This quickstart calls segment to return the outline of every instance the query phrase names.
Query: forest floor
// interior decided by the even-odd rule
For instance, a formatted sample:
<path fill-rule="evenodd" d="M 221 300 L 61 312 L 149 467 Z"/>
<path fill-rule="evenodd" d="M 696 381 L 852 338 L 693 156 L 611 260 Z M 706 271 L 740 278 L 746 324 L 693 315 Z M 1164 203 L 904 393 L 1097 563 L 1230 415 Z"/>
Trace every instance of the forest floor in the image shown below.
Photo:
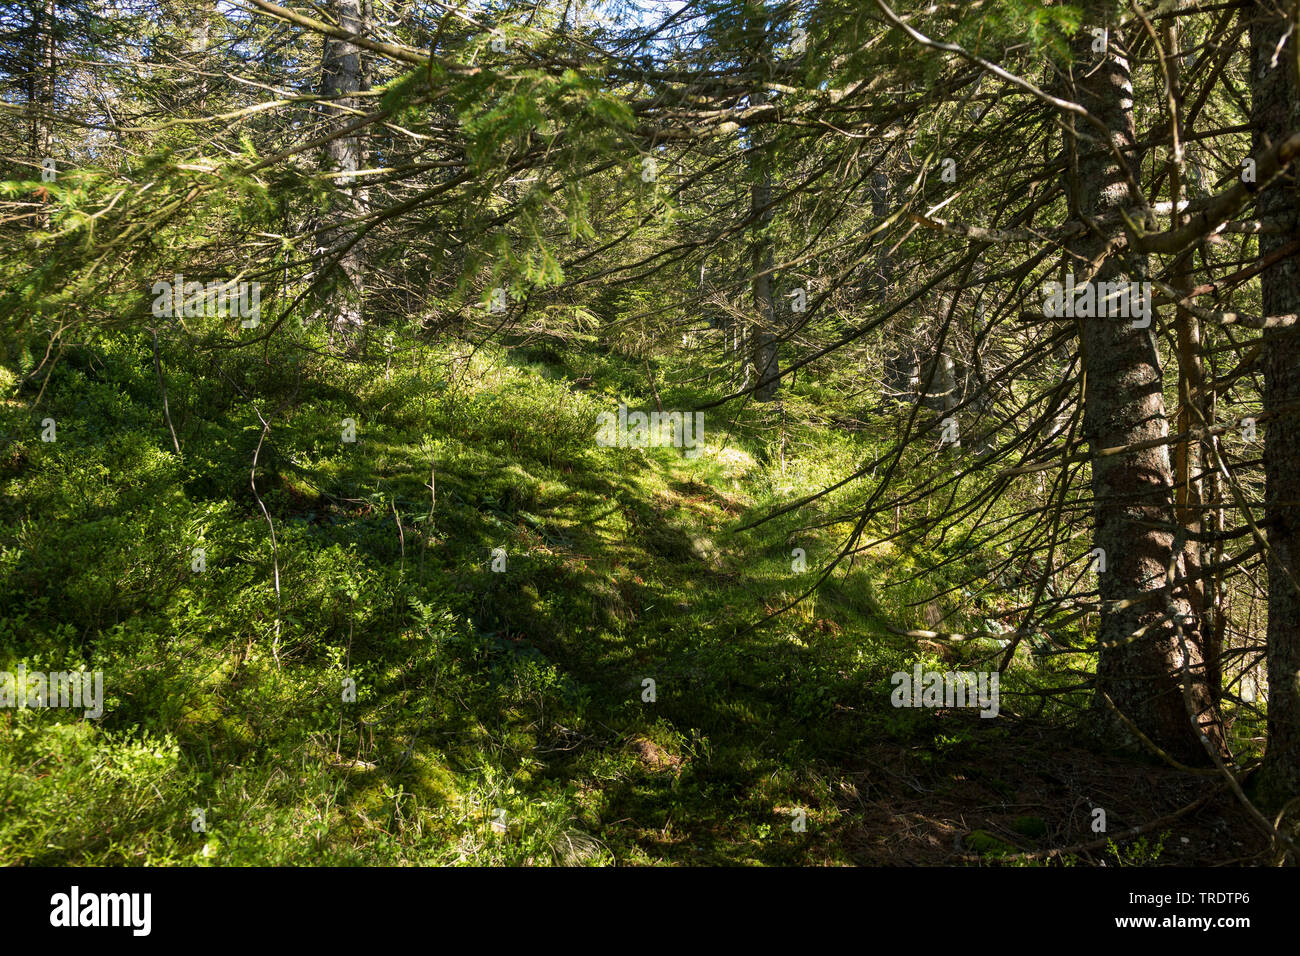
<path fill-rule="evenodd" d="M 792 391 L 780 406 L 709 415 L 702 452 L 596 447 L 593 415 L 616 406 L 694 408 L 699 395 L 645 381 L 645 363 L 595 355 L 569 366 L 544 348 L 441 354 L 389 370 L 322 362 L 305 352 L 190 357 L 165 371 L 179 456 L 165 427 L 148 339 L 122 334 L 69 351 L 49 381 L 37 411 L 1 371 L 0 472 L 0 670 L 103 670 L 107 703 L 102 719 L 38 708 L 0 712 L 0 864 L 964 864 L 1180 865 L 1240 862 L 1265 846 L 1216 777 L 1189 775 L 1137 757 L 1114 757 L 1081 734 L 1086 696 L 1033 694 L 1066 672 L 1021 652 L 1004 678 L 1001 715 L 891 707 L 889 675 L 917 664 L 954 670 L 987 668 L 1000 646 L 976 642 L 963 654 L 898 636 L 883 626 L 1003 620 L 1014 594 L 937 598 L 970 559 L 942 540 L 877 545 L 787 613 L 763 620 L 806 591 L 851 528 L 852 486 L 817 503 L 811 512 L 744 526 L 852 472 L 878 439 L 825 426 L 813 384 Z M 950 555 L 951 578 L 920 573 L 921 561 Z M 57 441 L 39 440 L 44 418 L 57 420 Z M 1094 832 L 1095 808 L 1105 810 L 1106 833 Z"/>

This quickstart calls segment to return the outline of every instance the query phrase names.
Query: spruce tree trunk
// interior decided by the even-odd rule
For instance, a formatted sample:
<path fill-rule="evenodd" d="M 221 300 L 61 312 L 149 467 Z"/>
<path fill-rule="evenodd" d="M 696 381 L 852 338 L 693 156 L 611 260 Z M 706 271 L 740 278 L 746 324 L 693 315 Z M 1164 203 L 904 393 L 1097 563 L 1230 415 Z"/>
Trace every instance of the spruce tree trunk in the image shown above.
<path fill-rule="evenodd" d="M 1134 328 L 1130 320 L 1115 315 L 1077 318 L 1086 374 L 1083 425 L 1093 457 L 1094 545 L 1104 551 L 1105 569 L 1098 577 L 1102 604 L 1097 672 L 1098 715 L 1109 739 L 1137 750 L 1140 742 L 1099 696 L 1105 693 L 1145 736 L 1178 760 L 1200 762 L 1208 759 L 1197 735 L 1198 726 L 1215 742 L 1218 738 L 1200 650 L 1199 630 L 1183 587 L 1163 595 L 1172 558 L 1177 576 L 1183 574 L 1181 555 L 1175 556 L 1173 532 L 1152 525 L 1174 525 L 1174 493 L 1169 450 L 1163 445 L 1107 456 L 1095 456 L 1096 451 L 1167 437 L 1168 432 L 1154 316 L 1150 328 Z M 1135 141 L 1130 70 L 1114 29 L 1106 55 L 1092 54 L 1089 32 L 1076 47 L 1073 96 L 1106 126 L 1112 143 L 1131 151 Z M 1123 168 L 1107 144 L 1095 141 L 1101 132 L 1089 124 L 1075 141 L 1074 206 L 1087 221 L 1119 206 L 1138 205 Z M 1076 272 L 1105 257 L 1091 281 L 1143 281 L 1146 261 L 1133 256 L 1127 263 L 1106 248 L 1113 237 L 1093 230 L 1069 244 Z M 1195 723 L 1188 715 L 1181 676 L 1184 652 L 1170 616 L 1183 619 Z M 1125 152 L 1130 174 L 1136 181 L 1137 155 Z"/>
<path fill-rule="evenodd" d="M 1178 351 L 1179 389 L 1177 432 L 1182 434 L 1215 422 L 1215 394 L 1206 388 L 1200 320 L 1186 308 L 1175 307 L 1174 318 Z M 1206 472 L 1205 463 L 1212 460 L 1204 439 L 1189 439 L 1174 445 L 1175 512 L 1178 523 L 1193 532 L 1220 530 L 1217 513 L 1204 508 L 1205 501 L 1215 498 L 1214 471 Z M 1215 707 L 1219 707 L 1222 687 L 1222 630 L 1213 599 L 1213 587 L 1204 580 L 1207 550 L 1198 540 L 1187 540 L 1182 551 L 1189 582 L 1188 597 L 1203 640 L 1203 654 L 1206 664 L 1206 682 Z M 1188 293 L 1194 287 L 1193 248 L 1178 256 L 1171 281 L 1175 288 Z M 1188 199 L 1182 174 L 1190 168 L 1185 160 L 1181 168 L 1171 163 L 1170 200 L 1176 205 Z M 1177 21 L 1165 21 L 1162 41 L 1167 51 L 1177 50 L 1181 44 Z M 1168 56 L 1167 67 L 1173 84 L 1179 89 L 1181 56 Z M 1174 218 L 1175 224 L 1183 225 L 1191 218 L 1185 214 Z"/>
<path fill-rule="evenodd" d="M 765 232 L 773 217 L 771 206 L 772 184 L 769 159 L 751 143 L 750 163 L 753 180 L 751 188 L 751 214 L 754 218 L 754 237 L 752 249 L 752 267 L 754 274 L 752 286 L 756 325 L 750 335 L 752 364 L 759 379 L 753 395 L 756 401 L 765 402 L 775 399 L 779 385 L 779 360 L 776 331 L 776 315 L 772 287 L 772 271 L 774 264 L 773 242 Z M 759 92 L 751 98 L 756 105 L 766 101 L 766 94 Z"/>
<path fill-rule="evenodd" d="M 31 89 L 33 104 L 32 146 L 35 170 L 33 176 L 39 178 L 46 158 L 54 159 L 56 170 L 63 165 L 53 155 L 53 116 L 55 108 L 56 72 L 57 17 L 55 0 L 44 0 L 38 13 L 39 25 L 34 34 L 39 69 L 33 70 Z M 49 229 L 51 222 L 47 196 L 42 194 L 43 207 L 32 224 L 42 229 Z"/>
<path fill-rule="evenodd" d="M 1268 804 L 1275 807 L 1300 794 L 1300 589 L 1300 509 L 1300 429 L 1292 409 L 1266 421 L 1263 456 L 1266 484 L 1265 524 L 1269 548 L 1267 650 L 1268 688 L 1268 742 L 1260 779 L 1260 796 Z M 1255 153 L 1285 137 L 1300 125 L 1294 64 L 1296 37 L 1288 36 L 1284 49 L 1280 43 L 1290 30 L 1286 17 L 1279 16 L 1273 3 L 1258 2 L 1242 14 L 1250 18 L 1253 143 Z M 1264 412 L 1270 412 L 1300 401 L 1300 348 L 1295 327 L 1266 329 L 1263 333 Z M 1300 261 L 1294 255 L 1268 268 L 1261 276 L 1264 315 L 1290 314 L 1300 309 Z M 1259 195 L 1257 213 L 1262 218 L 1293 216 L 1296 210 L 1295 177 L 1288 174 Z M 1258 239 L 1261 258 L 1294 240 L 1295 234 L 1264 235 Z"/>
<path fill-rule="evenodd" d="M 892 278 L 892 264 L 889 254 L 889 245 L 884 234 L 875 237 L 879 248 L 877 253 L 875 275 L 871 277 L 875 287 L 877 303 L 882 307 L 887 304 Z M 884 173 L 877 173 L 872 175 L 871 192 L 873 227 L 889 215 L 889 200 L 890 180 Z"/>
<path fill-rule="evenodd" d="M 324 232 L 323 253 L 327 263 L 338 257 L 334 289 L 326 314 L 332 338 L 341 338 L 351 350 L 363 325 L 364 266 L 361 243 L 352 244 L 354 232 L 345 222 L 360 215 L 364 208 L 365 193 L 352 174 L 363 167 L 364 153 L 360 135 L 354 133 L 335 137 L 326 144 L 326 165 L 332 171 L 347 174 L 334 179 L 335 195 L 327 214 L 330 221 L 345 223 Z M 339 98 L 323 107 L 331 131 L 346 126 L 356 115 L 349 111 L 358 107 L 359 101 L 353 94 L 363 89 L 363 66 L 360 48 L 350 41 L 326 37 L 322 62 L 322 94 Z M 328 8 L 333 17 L 343 29 L 359 34 L 365 30 L 361 0 L 331 0 Z"/>

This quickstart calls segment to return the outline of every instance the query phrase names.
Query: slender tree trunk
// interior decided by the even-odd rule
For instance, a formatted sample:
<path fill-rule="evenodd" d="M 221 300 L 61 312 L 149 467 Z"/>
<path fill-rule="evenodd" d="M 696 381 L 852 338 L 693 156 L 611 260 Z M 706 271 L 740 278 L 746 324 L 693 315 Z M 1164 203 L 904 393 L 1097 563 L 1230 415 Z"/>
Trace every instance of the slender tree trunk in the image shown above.
<path fill-rule="evenodd" d="M 889 245 L 884 234 L 876 236 L 878 247 L 874 280 L 877 302 L 882 307 L 887 303 L 892 279 L 892 263 L 889 254 Z M 889 215 L 889 198 L 890 182 L 888 176 L 883 173 L 877 173 L 872 175 L 871 186 L 872 214 L 873 224 L 877 224 Z"/>
<path fill-rule="evenodd" d="M 57 21 L 55 0 L 44 0 L 39 15 L 39 25 L 35 32 L 39 69 L 33 71 L 32 83 L 33 115 L 32 141 L 33 157 L 36 168 L 41 170 L 46 159 L 55 159 L 56 169 L 62 166 L 53 155 L 53 115 L 55 110 Z M 49 210 L 45 206 L 32 224 L 43 229 L 49 229 L 51 221 Z M 42 203 L 48 203 L 48 197 L 42 193 Z"/>
<path fill-rule="evenodd" d="M 754 392 L 755 401 L 766 402 L 775 399 L 779 385 L 779 359 L 776 330 L 776 313 L 772 288 L 772 271 L 774 264 L 773 241 L 765 232 L 774 217 L 771 207 L 772 183 L 769 158 L 754 147 L 749 155 L 753 179 L 751 190 L 751 213 L 754 218 L 754 237 L 752 249 L 752 267 L 754 274 L 752 286 L 756 325 L 751 334 L 751 360 L 758 377 L 758 384 Z M 752 98 L 756 105 L 766 101 L 766 95 L 760 92 Z"/>
<path fill-rule="evenodd" d="M 1211 426 L 1214 422 L 1214 393 L 1206 390 L 1199 319 L 1185 308 L 1177 307 L 1173 310 L 1178 351 L 1179 395 L 1177 431 L 1184 434 L 1204 423 Z M 1198 540 L 1188 540 L 1184 546 L 1183 555 L 1189 580 L 1188 598 L 1203 641 L 1207 685 L 1215 708 L 1219 705 L 1222 686 L 1221 663 L 1221 632 L 1213 612 L 1213 590 L 1202 578 L 1206 551 Z M 1193 532 L 1217 528 L 1214 513 L 1207 515 L 1203 507 L 1206 498 L 1207 482 L 1203 475 L 1207 452 L 1202 440 L 1188 440 L 1174 445 L 1175 489 L 1175 513 L 1179 525 Z M 1166 65 L 1174 89 L 1180 89 L 1180 57 L 1173 55 L 1180 42 L 1176 20 L 1164 23 L 1162 42 L 1168 55 Z M 1192 268 L 1193 248 L 1179 256 L 1175 263 L 1172 285 L 1188 293 L 1194 285 Z M 1182 161 L 1170 163 L 1170 199 L 1175 209 L 1186 197 L 1183 175 L 1186 165 Z M 1189 221 L 1190 215 L 1175 217 L 1179 224 Z M 1181 112 L 1181 98 L 1174 106 Z"/>
<path fill-rule="evenodd" d="M 1268 744 L 1261 773 L 1260 794 L 1265 803 L 1276 806 L 1300 794 L 1300 587 L 1300 447 L 1300 430 L 1293 409 L 1267 420 L 1263 456 L 1266 484 L 1265 522 L 1269 547 L 1267 649 L 1268 687 Z M 1250 19 L 1253 143 L 1256 152 L 1286 136 L 1300 125 L 1294 58 L 1296 39 L 1274 3 L 1260 1 L 1244 12 Z M 1264 409 L 1266 413 L 1300 401 L 1300 345 L 1295 327 L 1267 329 L 1263 332 Z M 1268 268 L 1261 277 L 1264 314 L 1284 314 L 1300 310 L 1300 260 L 1294 255 Z M 1294 176 L 1290 174 L 1258 196 L 1257 214 L 1262 218 L 1292 216 L 1297 209 Z M 1259 255 L 1266 256 L 1295 239 L 1295 235 L 1260 235 Z"/>
<path fill-rule="evenodd" d="M 354 231 L 345 224 L 324 233 L 324 256 L 329 260 L 338 257 L 335 291 L 327 313 L 332 337 L 341 338 L 351 349 L 363 324 L 364 268 L 363 251 L 360 243 L 353 244 Z M 360 47 L 346 40 L 326 37 L 322 65 L 322 94 L 339 98 L 323 107 L 331 129 L 340 129 L 356 117 L 350 110 L 360 104 L 353 94 L 363 89 L 363 66 Z M 360 215 L 364 208 L 365 192 L 357 183 L 353 174 L 363 167 L 364 154 L 361 135 L 355 133 L 332 138 L 326 146 L 327 164 L 331 170 L 345 174 L 335 179 L 334 201 L 327 213 L 331 220 L 347 220 Z M 330 0 L 329 10 L 342 29 L 361 34 L 365 29 L 361 0 Z"/>
<path fill-rule="evenodd" d="M 56 75 L 56 41 L 57 24 L 55 0 L 44 0 L 38 34 L 38 41 L 40 48 L 40 68 L 37 79 L 38 91 L 38 109 L 35 116 L 34 143 L 38 158 L 43 158 L 51 155 Z"/>
<path fill-rule="evenodd" d="M 193 24 L 194 32 L 192 46 L 196 68 L 201 72 L 198 78 L 195 105 L 200 112 L 206 111 L 210 86 L 208 74 L 211 66 L 211 58 L 208 53 L 212 20 L 216 13 L 213 3 L 203 2 L 195 5 Z"/>
<path fill-rule="evenodd" d="M 1218 739 L 1196 625 L 1184 588 L 1165 592 L 1169 567 L 1182 574 L 1181 555 L 1174 554 L 1174 534 L 1156 525 L 1172 526 L 1175 518 L 1172 472 L 1167 446 L 1093 458 L 1094 543 L 1104 554 L 1105 570 L 1099 574 L 1102 607 L 1097 672 L 1098 714 L 1110 738 L 1135 749 L 1140 743 L 1124 722 L 1111 716 L 1103 694 L 1148 738 L 1178 760 L 1202 762 L 1207 758 L 1196 730 Z M 1129 318 L 1096 315 L 1077 319 L 1085 368 L 1083 431 L 1093 451 L 1166 438 L 1168 430 L 1155 328 L 1134 328 Z M 1131 167 L 1125 171 L 1107 144 L 1095 140 L 1099 131 L 1090 126 L 1075 140 L 1074 207 L 1088 220 L 1122 205 L 1137 205 L 1139 197 L 1131 196 L 1127 178 L 1137 170 L 1131 76 L 1115 29 L 1107 53 L 1100 58 L 1091 52 L 1091 35 L 1084 32 L 1073 69 L 1075 98 L 1105 124 L 1112 142 L 1124 152 Z M 1147 264 L 1134 256 L 1126 265 L 1110 248 L 1111 237 L 1094 230 L 1069 245 L 1079 269 L 1101 263 L 1091 282 L 1143 281 Z M 1188 716 L 1181 676 L 1186 644 L 1195 722 Z M 1183 620 L 1184 642 L 1178 636 L 1172 618 Z"/>

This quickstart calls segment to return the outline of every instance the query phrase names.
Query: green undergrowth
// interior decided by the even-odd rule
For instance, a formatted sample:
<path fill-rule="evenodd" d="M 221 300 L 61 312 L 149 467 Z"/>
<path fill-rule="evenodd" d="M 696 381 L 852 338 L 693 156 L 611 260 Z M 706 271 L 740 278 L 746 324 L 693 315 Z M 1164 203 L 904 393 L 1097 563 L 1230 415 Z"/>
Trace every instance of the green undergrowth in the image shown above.
<path fill-rule="evenodd" d="M 940 581 L 919 573 L 926 544 L 892 542 L 859 555 L 791 611 L 771 617 L 810 588 L 853 526 L 844 513 L 862 494 L 853 484 L 800 512 L 745 528 L 775 508 L 834 483 L 883 448 L 881 436 L 828 428 L 817 417 L 819 386 L 797 384 L 781 405 L 709 410 L 698 457 L 674 448 L 600 448 L 593 439 L 599 411 L 655 407 L 644 364 L 608 355 L 514 349 L 420 348 L 374 364 L 323 361 L 302 335 L 265 351 L 215 352 L 163 342 L 169 409 L 182 452 L 171 446 L 148 336 L 119 332 L 69 347 L 46 382 L 19 390 L 20 366 L 5 370 L 0 438 L 0 669 L 103 671 L 104 716 L 84 721 L 75 709 L 0 710 L 0 864 L 518 864 L 849 863 L 841 835 L 850 824 L 839 786 L 865 741 L 894 741 L 932 762 L 967 758 L 985 744 L 934 712 L 891 708 L 889 675 L 920 661 L 928 667 L 986 666 L 1002 645 L 975 641 L 955 653 L 891 633 L 883 622 L 922 627 Z M 979 627 L 995 608 L 963 597 L 939 599 L 946 629 Z M 693 409 L 704 396 L 673 384 L 668 362 L 655 364 L 664 408 Z M 1004 681 L 1003 694 L 1058 675 L 1040 661 Z M 41 441 L 44 419 L 54 419 L 55 441 Z"/>

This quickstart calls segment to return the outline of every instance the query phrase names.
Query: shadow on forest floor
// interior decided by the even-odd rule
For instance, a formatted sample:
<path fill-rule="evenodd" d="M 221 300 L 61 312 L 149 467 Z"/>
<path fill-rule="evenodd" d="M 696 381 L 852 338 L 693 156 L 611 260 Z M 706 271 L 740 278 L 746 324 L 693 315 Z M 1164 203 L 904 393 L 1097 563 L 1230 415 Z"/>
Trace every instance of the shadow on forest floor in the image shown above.
<path fill-rule="evenodd" d="M 120 385 L 59 372 L 42 413 L 59 418 L 59 444 L 22 441 L 0 463 L 0 667 L 86 664 L 106 671 L 110 709 L 96 724 L 45 711 L 0 714 L 0 767 L 14 783 L 0 808 L 0 863 L 274 863 L 981 864 L 1059 849 L 1068 863 L 1154 865 L 1244 861 L 1265 845 L 1217 781 L 1083 748 L 1073 728 L 1083 699 L 1063 694 L 1041 718 L 891 708 L 889 675 L 913 666 L 980 670 L 999 648 L 975 647 L 965 657 L 897 636 L 881 625 L 935 609 L 939 583 L 916 578 L 913 545 L 879 547 L 789 612 L 764 620 L 802 594 L 841 541 L 845 525 L 786 516 L 740 532 L 740 525 L 829 482 L 862 459 L 870 434 L 833 435 L 811 424 L 774 454 L 768 410 L 750 410 L 695 459 L 676 449 L 594 448 L 594 414 L 621 401 L 626 367 L 584 358 L 584 393 L 571 391 L 575 371 L 480 359 L 453 400 L 429 401 L 423 374 L 316 370 L 328 380 L 305 389 L 273 362 L 255 367 L 267 407 L 280 408 L 259 464 L 258 489 L 278 532 L 274 550 L 248 476 L 260 421 L 237 402 L 210 422 L 186 390 L 202 391 L 203 359 L 169 368 L 184 455 L 173 455 L 152 401 L 148 341 L 122 336 L 97 357 Z M 1056 676 L 1026 655 L 1004 677 L 1003 694 Z M 30 409 L 11 399 L 0 408 L 5 434 L 32 435 Z M 847 491 L 814 507 L 814 517 L 853 507 Z M 208 808 L 209 832 L 196 836 L 187 824 L 195 806 Z M 206 547 L 206 570 L 191 571 L 192 547 Z M 357 441 L 339 439 L 344 417 L 357 422 Z M 356 701 L 339 701 L 339 684 L 356 683 Z M 1103 840 L 1144 827 L 1114 851 Z M 1106 811 L 1106 834 L 1092 831 L 1096 808 Z"/>

